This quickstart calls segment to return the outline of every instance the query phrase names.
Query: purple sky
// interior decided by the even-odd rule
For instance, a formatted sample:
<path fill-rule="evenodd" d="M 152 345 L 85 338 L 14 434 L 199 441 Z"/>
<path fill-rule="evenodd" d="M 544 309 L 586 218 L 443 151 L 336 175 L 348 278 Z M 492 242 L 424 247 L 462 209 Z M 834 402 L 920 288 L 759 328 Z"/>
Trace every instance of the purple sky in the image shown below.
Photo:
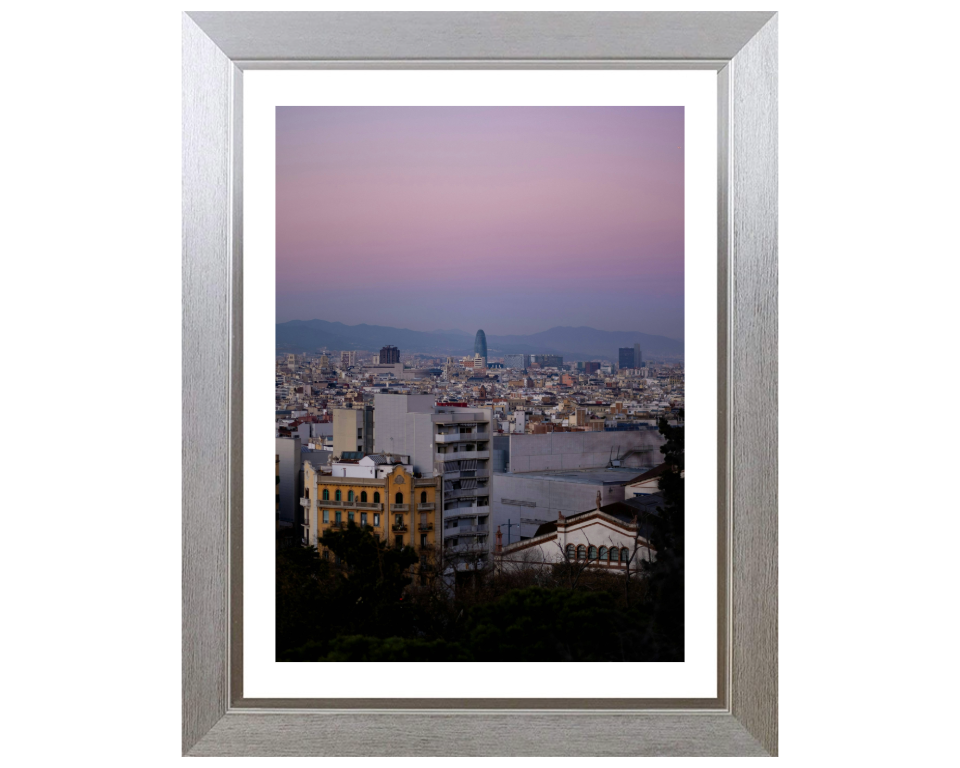
<path fill-rule="evenodd" d="M 605 330 L 639 331 L 683 339 L 684 207 L 684 107 L 277 107 L 277 321 L 318 318 L 350 324 L 367 323 L 423 330 L 484 328 L 488 334 L 533 333 L 558 325 L 586 325 Z"/>

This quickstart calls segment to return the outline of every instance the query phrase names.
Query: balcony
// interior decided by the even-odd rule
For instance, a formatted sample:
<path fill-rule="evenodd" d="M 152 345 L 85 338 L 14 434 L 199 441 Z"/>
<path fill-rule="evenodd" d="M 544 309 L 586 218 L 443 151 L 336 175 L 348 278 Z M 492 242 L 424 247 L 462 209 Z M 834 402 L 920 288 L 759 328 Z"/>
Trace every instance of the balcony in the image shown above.
<path fill-rule="evenodd" d="M 485 469 L 452 471 L 445 471 L 442 463 L 438 463 L 437 468 L 438 474 L 441 474 L 444 480 L 470 479 L 485 478 L 489 478 L 489 471 Z"/>
<path fill-rule="evenodd" d="M 382 511 L 383 504 L 381 503 L 356 502 L 353 506 L 359 509 L 378 511 Z"/>
<path fill-rule="evenodd" d="M 300 506 L 303 507 L 309 507 L 312 500 L 308 497 L 301 497 L 300 500 Z"/>
<path fill-rule="evenodd" d="M 489 489 L 485 486 L 472 489 L 464 489 L 444 491 L 444 498 L 448 500 L 460 498 L 472 498 L 479 495 L 484 496 L 489 495 Z"/>
<path fill-rule="evenodd" d="M 434 503 L 417 503 L 417 511 L 434 511 L 436 506 Z"/>
<path fill-rule="evenodd" d="M 436 457 L 440 461 L 453 461 L 469 459 L 490 459 L 490 453 L 488 449 L 480 450 L 471 450 L 473 451 L 463 450 L 461 446 L 461 450 L 450 451 L 440 454 L 439 452 Z"/>
<path fill-rule="evenodd" d="M 465 441 L 476 441 L 478 438 L 480 433 L 472 432 L 467 433 L 461 433 L 439 434 L 435 435 L 435 442 L 439 444 L 446 444 Z M 485 436 L 487 433 L 481 433 Z"/>
<path fill-rule="evenodd" d="M 403 533 L 408 530 L 408 526 L 405 524 L 395 524 L 391 526 L 391 532 Z"/>
<path fill-rule="evenodd" d="M 461 544 L 454 546 L 448 546 L 443 548 L 443 552 L 445 556 L 452 555 L 458 555 L 471 554 L 482 558 L 486 556 L 487 552 L 486 544 L 479 545 L 473 544 Z"/>
<path fill-rule="evenodd" d="M 432 531 L 434 527 L 434 523 L 418 523 L 418 530 L 422 532 L 428 531 Z"/>
<path fill-rule="evenodd" d="M 393 512 L 405 512 L 409 511 L 410 505 L 408 504 L 391 504 L 389 509 Z"/>

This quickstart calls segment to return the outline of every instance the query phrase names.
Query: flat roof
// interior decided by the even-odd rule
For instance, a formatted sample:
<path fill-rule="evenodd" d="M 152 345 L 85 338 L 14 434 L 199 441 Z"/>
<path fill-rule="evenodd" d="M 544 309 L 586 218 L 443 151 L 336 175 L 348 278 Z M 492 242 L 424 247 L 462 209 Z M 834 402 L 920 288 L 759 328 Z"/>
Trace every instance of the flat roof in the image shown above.
<path fill-rule="evenodd" d="M 648 471 L 651 467 L 628 468 L 622 467 L 616 468 L 597 468 L 574 470 L 550 470 L 544 471 L 495 473 L 518 478 L 544 479 L 560 482 L 566 482 L 596 485 L 624 485 L 631 482 Z"/>

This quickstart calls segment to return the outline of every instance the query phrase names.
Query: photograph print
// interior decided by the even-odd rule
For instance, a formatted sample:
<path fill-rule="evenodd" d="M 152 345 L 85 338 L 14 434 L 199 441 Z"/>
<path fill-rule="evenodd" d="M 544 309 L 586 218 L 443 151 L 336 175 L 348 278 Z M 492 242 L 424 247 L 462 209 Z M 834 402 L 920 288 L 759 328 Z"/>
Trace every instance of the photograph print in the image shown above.
<path fill-rule="evenodd" d="M 282 662 L 390 661 L 684 662 L 684 107 L 675 106 L 591 107 L 323 107 L 276 108 L 276 351 L 275 372 L 276 660 Z"/>

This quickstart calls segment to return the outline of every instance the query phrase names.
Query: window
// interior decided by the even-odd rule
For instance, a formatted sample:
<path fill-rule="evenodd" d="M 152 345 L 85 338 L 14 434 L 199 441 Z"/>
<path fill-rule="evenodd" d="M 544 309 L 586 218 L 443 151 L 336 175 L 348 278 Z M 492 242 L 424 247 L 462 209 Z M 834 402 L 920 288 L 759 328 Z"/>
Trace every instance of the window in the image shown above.
<path fill-rule="evenodd" d="M 586 548 L 583 544 L 577 547 L 577 560 L 586 560 Z"/>
<path fill-rule="evenodd" d="M 336 511 L 335 514 L 335 523 L 339 525 L 342 521 L 342 514 L 340 511 Z"/>
<path fill-rule="evenodd" d="M 395 518 L 395 527 L 399 528 L 403 528 L 404 522 L 403 515 L 396 515 Z"/>
<path fill-rule="evenodd" d="M 335 500 L 337 501 L 341 501 L 342 499 L 342 492 L 338 489 L 335 493 Z"/>
<path fill-rule="evenodd" d="M 360 495 L 360 502 L 363 503 L 367 503 L 367 492 L 363 491 L 362 491 Z"/>
<path fill-rule="evenodd" d="M 328 489 L 324 489 L 322 493 L 322 499 L 325 500 L 329 500 L 330 498 Z"/>
<path fill-rule="evenodd" d="M 354 523 L 355 521 L 355 514 L 353 511 L 349 511 L 348 514 L 348 523 Z"/>
<path fill-rule="evenodd" d="M 358 439 L 362 439 L 363 435 L 362 432 L 362 428 L 358 428 L 357 433 L 357 437 Z"/>
<path fill-rule="evenodd" d="M 575 548 L 573 544 L 568 544 L 566 548 L 566 557 L 569 562 L 575 560 L 576 555 Z"/>
<path fill-rule="evenodd" d="M 355 498 L 354 492 L 355 491 L 352 490 L 348 491 L 348 501 L 350 502 L 354 502 Z"/>
<path fill-rule="evenodd" d="M 361 513 L 360 518 L 361 527 L 362 526 L 367 526 L 368 522 L 368 518 L 367 513 Z"/>
<path fill-rule="evenodd" d="M 425 534 L 421 534 L 420 541 L 420 546 L 423 547 L 427 546 L 427 535 Z"/>
<path fill-rule="evenodd" d="M 396 547 L 401 548 L 403 547 L 403 535 L 400 535 L 396 536 L 395 541 Z"/>
<path fill-rule="evenodd" d="M 599 550 L 599 560 L 602 562 L 606 562 L 608 559 L 608 547 L 602 546 Z"/>
<path fill-rule="evenodd" d="M 305 491 L 305 498 L 310 498 L 310 492 L 309 488 L 306 488 Z"/>
<path fill-rule="evenodd" d="M 381 500 L 379 492 L 374 492 L 373 501 L 373 503 L 380 503 Z"/>
<path fill-rule="evenodd" d="M 427 503 L 427 496 L 426 491 L 422 491 L 420 497 L 420 502 L 423 503 Z"/>
<path fill-rule="evenodd" d="M 376 512 L 373 517 L 375 527 L 379 527 L 380 523 L 380 515 Z"/>
<path fill-rule="evenodd" d="M 620 553 L 620 562 L 625 563 L 629 560 L 629 552 L 627 548 L 621 548 Z"/>
<path fill-rule="evenodd" d="M 329 517 L 330 513 L 329 510 L 323 510 L 323 517 L 322 519 L 324 524 L 329 523 Z"/>
<path fill-rule="evenodd" d="M 330 554 L 329 550 L 324 550 L 323 553 L 323 558 L 326 562 L 330 560 Z"/>
<path fill-rule="evenodd" d="M 593 546 L 589 546 L 588 560 L 596 560 L 598 555 L 597 547 Z"/>
<path fill-rule="evenodd" d="M 395 496 L 395 503 L 398 504 L 403 504 L 403 495 L 401 492 L 397 492 Z"/>

